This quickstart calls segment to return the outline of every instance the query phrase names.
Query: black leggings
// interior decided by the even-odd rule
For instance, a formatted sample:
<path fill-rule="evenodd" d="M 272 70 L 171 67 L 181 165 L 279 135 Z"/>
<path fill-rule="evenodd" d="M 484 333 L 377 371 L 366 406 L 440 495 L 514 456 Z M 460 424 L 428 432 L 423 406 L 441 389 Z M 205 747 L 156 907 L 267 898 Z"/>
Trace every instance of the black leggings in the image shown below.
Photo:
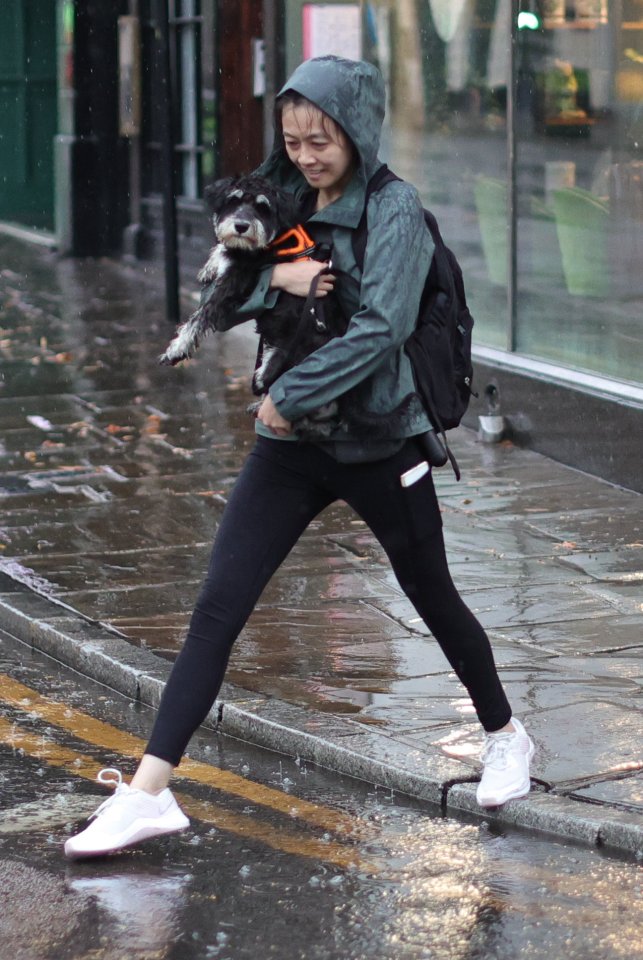
<path fill-rule="evenodd" d="M 410 439 L 394 457 L 368 464 L 341 464 L 313 444 L 273 440 L 259 437 L 239 476 L 223 514 L 212 551 L 208 572 L 195 605 L 186 641 L 171 671 L 146 752 L 177 765 L 193 733 L 206 717 L 220 689 L 232 647 L 268 581 L 313 519 L 326 507 L 337 499 L 346 501 L 367 524 L 386 551 L 400 585 L 440 645 L 448 661 L 468 692 L 485 731 L 495 731 L 509 722 L 511 711 L 498 676 L 487 635 L 457 592 L 449 572 L 443 542 L 441 517 L 430 473 L 406 489 L 400 484 L 400 475 L 425 458 L 416 440 Z"/>

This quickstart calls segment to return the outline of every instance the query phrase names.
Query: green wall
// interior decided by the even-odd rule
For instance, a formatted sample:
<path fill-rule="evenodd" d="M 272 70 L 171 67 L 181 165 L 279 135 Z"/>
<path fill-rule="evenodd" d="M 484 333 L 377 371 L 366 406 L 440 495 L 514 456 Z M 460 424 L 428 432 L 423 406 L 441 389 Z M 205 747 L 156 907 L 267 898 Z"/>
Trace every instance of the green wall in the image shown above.
<path fill-rule="evenodd" d="M 56 0 L 2 0 L 2 28 L 0 32 L 0 218 L 39 228 L 52 229 L 54 202 L 53 169 L 53 143 L 57 128 L 56 76 Z"/>

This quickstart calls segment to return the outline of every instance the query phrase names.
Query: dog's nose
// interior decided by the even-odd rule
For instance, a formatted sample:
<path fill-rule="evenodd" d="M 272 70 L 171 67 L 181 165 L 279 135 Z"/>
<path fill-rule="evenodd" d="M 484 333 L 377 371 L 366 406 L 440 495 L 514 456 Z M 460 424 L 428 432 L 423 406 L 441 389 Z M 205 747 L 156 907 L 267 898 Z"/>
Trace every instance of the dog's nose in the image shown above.
<path fill-rule="evenodd" d="M 245 221 L 240 221 L 235 221 L 235 229 L 237 233 L 241 235 L 246 233 L 250 226 L 249 222 Z"/>

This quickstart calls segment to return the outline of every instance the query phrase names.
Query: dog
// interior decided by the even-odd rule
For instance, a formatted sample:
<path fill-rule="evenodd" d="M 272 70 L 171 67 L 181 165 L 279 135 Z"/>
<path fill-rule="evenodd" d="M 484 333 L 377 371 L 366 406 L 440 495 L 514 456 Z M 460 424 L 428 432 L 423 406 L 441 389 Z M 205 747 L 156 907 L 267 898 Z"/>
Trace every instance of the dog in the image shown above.
<path fill-rule="evenodd" d="M 226 329 L 225 318 L 246 300 L 255 286 L 261 269 L 269 264 L 305 258 L 325 261 L 330 251 L 325 245 L 316 246 L 299 223 L 300 211 L 293 197 L 264 178 L 249 176 L 219 180 L 206 189 L 205 196 L 211 211 L 216 242 L 198 276 L 202 289 L 200 306 L 180 327 L 160 359 L 161 363 L 173 365 L 192 356 L 202 339 L 209 331 Z M 281 291 L 275 307 L 262 313 L 255 321 L 260 340 L 259 352 L 252 382 L 253 394 L 263 398 L 276 378 L 334 337 L 343 335 L 348 324 L 333 293 L 314 299 L 315 283 L 307 299 Z M 307 439 L 326 439 L 339 424 L 339 407 L 335 401 L 293 424 L 298 435 Z M 248 409 L 255 414 L 261 403 L 260 399 Z"/>

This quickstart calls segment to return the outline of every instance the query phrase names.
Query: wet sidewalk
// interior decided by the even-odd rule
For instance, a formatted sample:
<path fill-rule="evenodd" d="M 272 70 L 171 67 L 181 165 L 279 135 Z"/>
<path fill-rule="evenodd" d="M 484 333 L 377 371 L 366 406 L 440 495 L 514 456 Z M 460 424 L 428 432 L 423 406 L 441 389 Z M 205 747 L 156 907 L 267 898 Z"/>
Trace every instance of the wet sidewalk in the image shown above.
<path fill-rule="evenodd" d="M 153 269 L 100 261 L 59 260 L 51 252 L 0 237 L 0 464 L 0 627 L 122 691 L 154 704 L 183 636 L 221 510 L 254 436 L 246 408 L 254 349 L 253 333 L 240 329 L 206 341 L 197 359 L 175 370 L 155 362 L 172 331 L 162 316 L 162 279 Z M 537 744 L 533 795 L 483 816 L 634 851 L 643 849 L 643 525 L 640 496 L 509 445 L 487 446 L 462 428 L 452 438 L 464 479 L 458 484 L 447 469 L 435 472 L 453 575 L 467 602 L 490 633 L 503 682 L 516 714 L 525 720 Z M 341 504 L 316 520 L 267 590 L 236 646 L 222 695 L 212 718 L 223 730 L 443 804 L 447 810 L 474 810 L 480 734 L 469 700 L 391 574 L 381 551 L 363 524 Z"/>

